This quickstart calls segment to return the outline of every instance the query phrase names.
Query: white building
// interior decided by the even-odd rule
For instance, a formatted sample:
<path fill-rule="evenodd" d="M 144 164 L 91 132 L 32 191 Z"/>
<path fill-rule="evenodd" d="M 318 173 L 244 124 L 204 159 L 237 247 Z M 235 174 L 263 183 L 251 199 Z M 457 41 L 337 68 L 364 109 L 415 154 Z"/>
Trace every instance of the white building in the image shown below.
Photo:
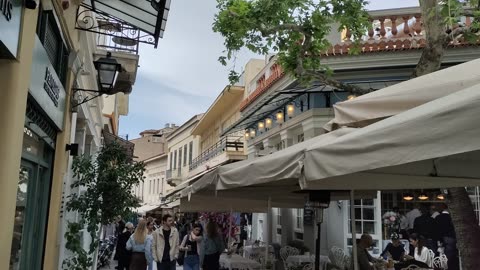
<path fill-rule="evenodd" d="M 320 85 L 312 87 L 303 87 L 293 78 L 284 74 L 279 65 L 275 62 L 276 58 L 267 58 L 264 67 L 247 85 L 244 99 L 240 106 L 241 116 L 235 123 L 224 130 L 221 136 L 243 131 L 247 140 L 247 154 L 249 159 L 273 153 L 324 133 L 323 127 L 333 116 L 333 104 L 351 98 L 349 93 L 328 86 Z M 408 19 L 410 30 L 416 33 L 412 36 L 391 34 L 391 27 L 386 29 L 387 34 L 384 38 L 369 33 L 364 42 L 362 52 L 358 55 L 348 55 L 347 50 L 350 43 L 344 42 L 347 38 L 344 33 L 334 33 L 330 35 L 331 43 L 336 45 L 322 56 L 323 63 L 335 71 L 334 78 L 343 82 L 366 88 L 380 89 L 408 79 L 416 65 L 421 53 L 420 41 L 424 38 L 423 31 L 413 18 L 419 14 L 419 8 L 405 8 L 370 12 L 375 26 L 379 18 L 399 18 L 399 14 Z M 253 239 L 270 239 L 283 245 L 293 240 L 303 241 L 305 245 L 314 251 L 315 231 L 315 223 L 304 224 L 303 209 L 274 209 L 270 214 L 273 220 L 271 228 L 267 228 L 267 214 L 255 214 L 253 218 Z M 381 214 L 397 206 L 405 212 L 415 201 L 404 201 L 402 191 L 391 192 L 378 192 L 376 198 L 355 200 L 356 238 L 360 237 L 363 232 L 371 234 L 375 243 L 374 254 L 379 255 L 382 249 L 384 236 Z M 348 201 L 332 201 L 329 208 L 325 210 L 324 220 L 321 230 L 321 254 L 327 254 L 330 247 L 337 246 L 347 250 L 351 248 L 353 238 L 350 232 L 350 206 Z M 443 62 L 444 66 L 449 66 L 478 58 L 478 50 L 465 47 L 453 47 L 448 49 Z M 386 46 L 389 41 L 395 41 L 398 48 L 408 46 L 409 50 L 395 50 L 391 47 Z M 429 202 L 437 202 L 436 198 L 430 196 Z M 472 197 L 478 196 L 477 191 L 473 190 Z"/>

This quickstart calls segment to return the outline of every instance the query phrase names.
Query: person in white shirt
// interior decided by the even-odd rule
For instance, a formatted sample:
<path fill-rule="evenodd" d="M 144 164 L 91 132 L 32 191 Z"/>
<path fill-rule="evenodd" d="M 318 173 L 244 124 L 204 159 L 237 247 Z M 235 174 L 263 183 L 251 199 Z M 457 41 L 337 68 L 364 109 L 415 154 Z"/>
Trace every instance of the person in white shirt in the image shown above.
<path fill-rule="evenodd" d="M 420 268 L 429 268 L 432 264 L 433 257 L 431 257 L 429 250 L 425 245 L 425 238 L 415 233 L 412 233 L 409 238 L 411 247 L 414 247 L 414 255 L 413 257 L 409 255 L 404 255 L 404 262 L 398 263 L 394 266 L 396 270 L 400 269 L 404 269 L 414 265 Z"/>
<path fill-rule="evenodd" d="M 417 205 L 415 205 L 413 209 L 407 213 L 406 212 L 406 217 L 408 221 L 409 227 L 409 229 L 413 229 L 414 227 L 414 222 L 417 217 L 421 216 L 421 212 L 418 208 L 420 207 Z"/>

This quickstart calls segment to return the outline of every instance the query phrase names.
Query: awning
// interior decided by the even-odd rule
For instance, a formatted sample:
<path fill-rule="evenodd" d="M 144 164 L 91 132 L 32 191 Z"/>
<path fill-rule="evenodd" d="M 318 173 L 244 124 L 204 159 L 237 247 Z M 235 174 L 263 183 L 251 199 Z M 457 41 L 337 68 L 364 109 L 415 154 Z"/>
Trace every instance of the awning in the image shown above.
<path fill-rule="evenodd" d="M 480 83 L 473 86 L 391 117 L 341 137 L 327 145 L 314 145 L 305 152 L 304 168 L 306 187 L 310 189 L 337 189 L 341 190 L 356 189 L 406 189 L 464 187 L 480 185 L 480 121 Z"/>
<path fill-rule="evenodd" d="M 277 112 L 281 108 L 282 108 L 299 96 L 308 93 L 313 93 L 325 91 L 332 91 L 331 87 L 325 85 L 317 84 L 310 87 L 306 87 L 300 86 L 297 82 L 293 82 L 288 88 L 275 91 L 268 93 L 258 102 L 251 106 L 246 110 L 242 112 L 242 117 L 223 132 L 221 136 L 243 130 L 257 124 L 255 123 Z"/>
<path fill-rule="evenodd" d="M 157 208 L 158 208 L 158 205 L 151 205 L 145 204 L 147 205 L 144 205 L 135 209 L 134 212 L 138 213 L 139 214 L 144 214 L 148 212 Z"/>
<path fill-rule="evenodd" d="M 335 118 L 324 127 L 328 130 L 332 130 L 341 126 L 362 127 L 372 123 L 421 105 L 436 99 L 459 91 L 480 83 L 480 74 L 476 71 L 480 70 L 480 59 L 478 59 L 448 68 L 400 83 L 356 98 L 348 101 L 338 103 L 334 105 Z"/>
<path fill-rule="evenodd" d="M 99 34 L 112 36 L 117 39 L 115 43 L 127 46 L 132 46 L 134 42 L 140 42 L 152 44 L 157 47 L 159 38 L 163 37 L 170 8 L 171 0 L 84 0 L 77 11 L 77 21 L 76 28 L 79 29 L 98 33 Z M 85 13 L 85 11 L 91 11 L 97 14 L 95 18 Z M 125 25 L 130 25 L 130 29 L 123 27 Z M 123 32 L 119 35 L 113 34 L 116 32 Z"/>
<path fill-rule="evenodd" d="M 206 174 L 216 169 L 217 167 L 218 166 L 211 168 L 200 173 L 191 177 L 177 186 L 170 192 L 167 194 L 165 198 L 169 198 L 180 193 L 183 190 L 191 184 L 198 180 L 199 179 Z"/>

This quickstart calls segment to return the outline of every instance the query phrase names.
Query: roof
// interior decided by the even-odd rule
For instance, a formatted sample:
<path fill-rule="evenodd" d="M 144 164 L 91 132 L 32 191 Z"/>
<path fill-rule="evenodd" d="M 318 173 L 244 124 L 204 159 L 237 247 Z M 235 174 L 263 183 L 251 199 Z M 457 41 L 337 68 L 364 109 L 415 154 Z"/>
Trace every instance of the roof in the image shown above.
<path fill-rule="evenodd" d="M 165 153 L 162 153 L 151 157 L 144 160 L 142 161 L 145 163 L 161 159 L 161 158 L 165 158 L 169 156 Z"/>
<path fill-rule="evenodd" d="M 196 123 L 203 117 L 204 113 L 201 113 L 194 116 L 187 121 L 179 127 L 173 132 L 168 135 L 166 139 L 168 140 L 166 141 L 170 141 L 178 135 L 185 131 L 187 128 L 195 124 Z"/>
<path fill-rule="evenodd" d="M 214 122 L 218 120 L 218 116 L 226 111 L 231 106 L 236 102 L 240 102 L 243 98 L 245 88 L 241 86 L 226 86 L 212 104 L 207 111 L 200 120 L 192 131 L 192 135 L 200 135 L 203 130 L 212 126 L 214 126 Z"/>

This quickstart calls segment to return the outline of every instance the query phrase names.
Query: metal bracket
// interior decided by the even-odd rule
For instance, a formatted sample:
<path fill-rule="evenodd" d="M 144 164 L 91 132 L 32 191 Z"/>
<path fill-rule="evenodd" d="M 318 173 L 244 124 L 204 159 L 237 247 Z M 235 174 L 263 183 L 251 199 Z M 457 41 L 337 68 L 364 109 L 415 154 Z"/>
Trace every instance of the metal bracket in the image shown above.
<path fill-rule="evenodd" d="M 97 90 L 84 89 L 80 88 L 72 88 L 72 104 L 71 106 L 72 110 L 77 107 L 100 96 L 104 94 L 104 93 Z M 81 101 L 77 101 L 75 98 L 75 94 L 80 91 L 85 92 L 95 93 L 95 95 L 93 96 L 83 98 Z"/>

